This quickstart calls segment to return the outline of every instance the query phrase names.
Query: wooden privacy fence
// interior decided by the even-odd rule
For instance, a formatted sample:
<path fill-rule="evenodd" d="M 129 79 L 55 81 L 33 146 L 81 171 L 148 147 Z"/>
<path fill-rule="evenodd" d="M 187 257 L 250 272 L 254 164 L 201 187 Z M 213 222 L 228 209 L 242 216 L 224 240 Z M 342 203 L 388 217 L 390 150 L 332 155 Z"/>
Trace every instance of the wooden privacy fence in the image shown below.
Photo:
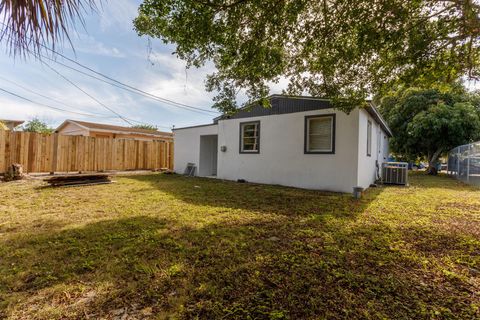
<path fill-rule="evenodd" d="M 0 173 L 4 173 L 11 164 L 18 163 L 23 165 L 24 172 L 34 173 L 47 172 L 60 172 L 124 170 L 160 169 L 164 168 L 173 169 L 173 142 L 153 141 L 144 141 L 125 139 L 99 138 L 79 136 L 70 136 L 55 134 L 46 135 L 37 133 L 19 132 L 0 130 Z"/>

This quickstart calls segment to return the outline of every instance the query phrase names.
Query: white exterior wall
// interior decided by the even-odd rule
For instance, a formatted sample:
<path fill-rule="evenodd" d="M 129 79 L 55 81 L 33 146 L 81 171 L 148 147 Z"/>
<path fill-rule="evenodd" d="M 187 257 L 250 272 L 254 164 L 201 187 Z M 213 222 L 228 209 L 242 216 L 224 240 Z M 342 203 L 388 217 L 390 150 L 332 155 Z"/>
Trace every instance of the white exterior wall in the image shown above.
<path fill-rule="evenodd" d="M 354 110 L 348 115 L 342 112 L 330 109 L 237 119 L 221 120 L 218 124 L 218 147 L 227 146 L 227 152 L 218 152 L 218 178 L 230 180 L 244 179 L 250 182 L 274 184 L 304 188 L 346 192 L 351 192 L 357 181 L 357 162 L 358 110 Z M 304 134 L 305 116 L 328 114 L 336 113 L 335 154 L 304 154 Z M 239 154 L 239 141 L 240 122 L 260 121 L 260 154 Z M 176 144 L 176 149 L 180 149 L 180 144 Z"/>
<path fill-rule="evenodd" d="M 198 175 L 200 160 L 200 136 L 205 135 L 215 135 L 218 133 L 218 129 L 217 125 L 209 125 L 205 126 L 201 126 L 182 129 L 178 129 L 174 131 L 174 170 L 176 173 L 183 174 L 188 163 L 195 163 L 197 167 L 195 174 Z"/>
<path fill-rule="evenodd" d="M 379 169 L 380 171 L 383 162 L 387 161 L 388 155 L 388 136 L 378 123 L 370 115 L 365 109 L 359 110 L 359 115 L 358 119 L 359 123 L 358 146 L 358 185 L 364 188 L 368 188 L 371 184 L 375 182 L 377 175 L 376 161 L 378 161 Z M 367 155 L 367 122 L 371 120 L 372 126 L 371 156 Z"/>
<path fill-rule="evenodd" d="M 375 163 L 377 159 L 380 167 L 382 162 L 386 161 L 388 156 L 388 136 L 365 109 L 356 109 L 349 114 L 331 109 L 224 120 L 220 120 L 217 125 L 209 125 L 175 130 L 174 135 L 175 146 L 174 151 L 174 171 L 183 175 L 188 162 L 195 163 L 197 167 L 196 175 L 203 175 L 199 171 L 200 165 L 200 136 L 218 135 L 217 178 L 231 180 L 244 179 L 249 182 L 284 185 L 303 188 L 334 191 L 351 193 L 354 186 L 360 186 L 366 188 L 375 181 L 377 169 Z M 305 116 L 329 114 L 336 113 L 335 154 L 304 154 Z M 260 120 L 260 154 L 239 153 L 240 133 L 240 123 Z M 372 122 L 372 148 L 371 156 L 367 156 L 367 120 Z M 222 146 L 227 148 L 226 152 L 219 151 Z"/>

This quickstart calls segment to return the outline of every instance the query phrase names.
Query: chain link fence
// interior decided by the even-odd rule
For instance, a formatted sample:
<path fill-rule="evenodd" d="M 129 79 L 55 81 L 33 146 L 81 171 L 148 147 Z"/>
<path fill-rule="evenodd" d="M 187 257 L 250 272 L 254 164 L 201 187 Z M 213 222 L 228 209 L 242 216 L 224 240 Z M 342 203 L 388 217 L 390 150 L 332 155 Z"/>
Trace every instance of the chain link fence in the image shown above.
<path fill-rule="evenodd" d="M 480 186 L 480 141 L 473 143 L 457 147 L 451 150 L 448 154 L 447 170 L 448 174 L 463 182 L 471 184 Z"/>

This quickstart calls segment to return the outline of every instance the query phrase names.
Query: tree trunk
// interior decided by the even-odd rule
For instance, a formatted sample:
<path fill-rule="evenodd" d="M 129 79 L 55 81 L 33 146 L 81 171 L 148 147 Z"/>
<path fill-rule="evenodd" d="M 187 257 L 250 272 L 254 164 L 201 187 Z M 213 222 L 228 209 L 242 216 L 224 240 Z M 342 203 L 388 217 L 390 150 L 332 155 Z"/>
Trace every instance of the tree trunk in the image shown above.
<path fill-rule="evenodd" d="M 23 170 L 23 166 L 20 164 L 13 164 L 9 167 L 8 167 L 7 171 L 4 176 L 4 181 L 20 180 L 24 178 Z"/>
<path fill-rule="evenodd" d="M 440 148 L 428 159 L 429 164 L 428 162 L 427 174 L 432 175 L 437 175 L 438 173 L 437 167 L 436 167 L 438 160 L 438 159 L 444 149 Z"/>

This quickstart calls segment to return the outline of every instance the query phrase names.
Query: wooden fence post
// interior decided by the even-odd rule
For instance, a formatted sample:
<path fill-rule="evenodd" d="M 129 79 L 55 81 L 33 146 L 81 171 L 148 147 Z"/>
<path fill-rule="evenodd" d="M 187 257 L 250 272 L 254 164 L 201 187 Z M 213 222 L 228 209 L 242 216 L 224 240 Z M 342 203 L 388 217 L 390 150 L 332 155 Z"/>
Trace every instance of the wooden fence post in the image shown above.
<path fill-rule="evenodd" d="M 0 173 L 5 172 L 6 170 L 5 155 L 6 157 L 5 147 L 6 149 L 6 140 L 7 136 L 6 134 L 6 130 L 4 130 L 0 129 Z"/>
<path fill-rule="evenodd" d="M 53 134 L 54 139 L 53 146 L 52 165 L 51 172 L 49 173 L 53 175 L 57 169 L 57 165 L 58 149 L 58 135 L 60 134 Z"/>

